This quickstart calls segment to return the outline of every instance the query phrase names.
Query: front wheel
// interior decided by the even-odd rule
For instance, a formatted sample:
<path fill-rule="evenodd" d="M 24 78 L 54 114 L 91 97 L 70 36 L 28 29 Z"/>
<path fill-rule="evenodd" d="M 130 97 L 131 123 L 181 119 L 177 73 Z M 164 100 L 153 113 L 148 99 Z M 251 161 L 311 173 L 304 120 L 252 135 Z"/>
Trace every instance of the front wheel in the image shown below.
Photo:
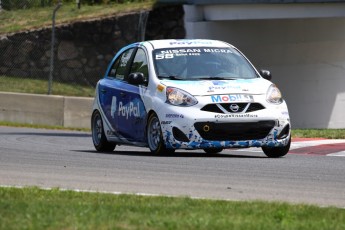
<path fill-rule="evenodd" d="M 155 154 L 172 153 L 176 150 L 172 149 L 167 149 L 163 140 L 163 137 L 161 129 L 160 122 L 156 114 L 152 113 L 154 114 L 151 114 L 148 120 L 147 129 L 147 137 L 148 145 L 150 149 L 151 152 Z"/>
<path fill-rule="evenodd" d="M 266 156 L 272 158 L 276 158 L 284 156 L 287 154 L 290 148 L 291 142 L 291 136 L 287 145 L 282 147 L 262 147 L 262 149 Z"/>
<path fill-rule="evenodd" d="M 97 110 L 93 113 L 91 121 L 91 127 L 93 143 L 96 150 L 102 152 L 110 152 L 114 150 L 116 146 L 116 144 L 114 143 L 108 142 L 104 132 L 103 124 L 102 119 L 100 114 Z"/>

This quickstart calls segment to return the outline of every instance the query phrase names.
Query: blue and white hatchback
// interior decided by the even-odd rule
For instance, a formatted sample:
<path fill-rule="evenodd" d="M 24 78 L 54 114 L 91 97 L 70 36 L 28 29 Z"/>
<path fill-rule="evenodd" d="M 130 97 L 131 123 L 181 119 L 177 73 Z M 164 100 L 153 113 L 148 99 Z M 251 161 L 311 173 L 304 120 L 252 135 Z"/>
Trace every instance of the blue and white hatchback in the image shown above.
<path fill-rule="evenodd" d="M 207 153 L 217 153 L 227 148 L 261 147 L 264 153 L 269 157 L 281 157 L 288 153 L 291 141 L 291 128 L 288 109 L 277 86 L 269 81 L 271 77 L 270 72 L 265 70 L 257 71 L 245 56 L 233 46 L 222 41 L 193 39 L 191 40 L 158 40 L 135 43 L 125 47 L 118 52 L 111 62 L 104 77 L 97 84 L 91 121 L 93 144 L 98 151 L 113 151 L 116 145 L 131 145 L 147 147 L 155 154 L 172 153 L 177 149 L 202 149 Z"/>

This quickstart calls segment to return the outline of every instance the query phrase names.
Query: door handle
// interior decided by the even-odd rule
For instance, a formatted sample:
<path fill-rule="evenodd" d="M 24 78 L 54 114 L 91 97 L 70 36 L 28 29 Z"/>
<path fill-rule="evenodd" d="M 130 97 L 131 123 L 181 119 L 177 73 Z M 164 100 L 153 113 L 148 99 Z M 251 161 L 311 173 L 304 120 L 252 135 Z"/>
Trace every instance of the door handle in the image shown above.
<path fill-rule="evenodd" d="M 122 98 L 125 97 L 126 97 L 126 93 L 122 92 L 120 94 Z"/>
<path fill-rule="evenodd" d="M 102 89 L 100 90 L 102 94 L 106 94 L 104 93 L 108 92 L 104 89 Z"/>

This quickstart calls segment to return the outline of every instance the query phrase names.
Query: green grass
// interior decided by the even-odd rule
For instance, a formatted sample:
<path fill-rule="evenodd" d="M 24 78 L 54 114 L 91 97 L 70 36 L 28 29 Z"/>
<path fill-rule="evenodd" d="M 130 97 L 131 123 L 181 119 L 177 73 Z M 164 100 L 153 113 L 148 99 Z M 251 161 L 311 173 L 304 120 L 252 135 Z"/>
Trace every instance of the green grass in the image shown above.
<path fill-rule="evenodd" d="M 345 139 L 345 129 L 293 129 L 292 132 L 292 136 L 295 137 L 307 138 L 309 137 L 318 138 L 337 139 Z"/>
<path fill-rule="evenodd" d="M 17 123 L 5 121 L 0 121 L 0 126 L 18 127 L 22 127 L 38 129 L 42 129 L 61 130 L 71 130 L 76 131 L 91 132 L 91 129 L 89 128 L 79 128 L 71 127 L 55 126 L 49 125 L 35 124 L 21 123 Z"/>
<path fill-rule="evenodd" d="M 142 2 L 136 2 L 124 4 L 105 4 L 89 6 L 91 5 L 82 5 L 80 10 L 77 8 L 75 3 L 64 3 L 61 8 L 57 11 L 56 18 L 56 25 L 82 20 L 97 19 L 123 13 L 136 11 L 144 9 L 151 9 L 155 1 L 151 0 L 147 0 Z M 4 10 L 0 11 L 0 34 L 17 32 L 46 27 L 51 27 L 52 21 L 52 16 L 54 7 L 36 8 L 25 9 L 21 10 L 5 11 Z"/>
<path fill-rule="evenodd" d="M 40 94 L 47 94 L 48 90 L 48 80 L 28 79 L 3 76 L 0 76 L 0 91 L 7 92 L 25 93 Z M 69 84 L 63 83 L 53 82 L 52 87 L 52 94 L 55 95 L 72 96 L 93 97 L 94 95 L 95 88 L 90 86 L 83 86 L 75 84 Z"/>
<path fill-rule="evenodd" d="M 189 229 L 245 229 L 287 229 L 336 230 L 345 229 L 345 210 L 333 207 L 320 207 L 308 205 L 294 205 L 286 203 L 256 201 L 252 202 L 243 202 L 193 199 L 185 197 L 176 198 L 168 197 L 156 197 L 129 195 L 119 195 L 65 191 L 57 189 L 45 190 L 30 187 L 21 189 L 17 188 L 0 188 L 0 229 Z"/>

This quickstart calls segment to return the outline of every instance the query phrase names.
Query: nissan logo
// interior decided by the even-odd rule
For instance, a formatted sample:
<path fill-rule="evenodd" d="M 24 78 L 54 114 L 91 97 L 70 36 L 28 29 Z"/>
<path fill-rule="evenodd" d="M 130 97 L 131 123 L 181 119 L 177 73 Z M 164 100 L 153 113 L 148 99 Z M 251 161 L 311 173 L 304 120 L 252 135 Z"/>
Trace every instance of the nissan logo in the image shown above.
<path fill-rule="evenodd" d="M 240 108 L 237 104 L 231 104 L 230 107 L 229 107 L 232 112 L 238 112 Z"/>

